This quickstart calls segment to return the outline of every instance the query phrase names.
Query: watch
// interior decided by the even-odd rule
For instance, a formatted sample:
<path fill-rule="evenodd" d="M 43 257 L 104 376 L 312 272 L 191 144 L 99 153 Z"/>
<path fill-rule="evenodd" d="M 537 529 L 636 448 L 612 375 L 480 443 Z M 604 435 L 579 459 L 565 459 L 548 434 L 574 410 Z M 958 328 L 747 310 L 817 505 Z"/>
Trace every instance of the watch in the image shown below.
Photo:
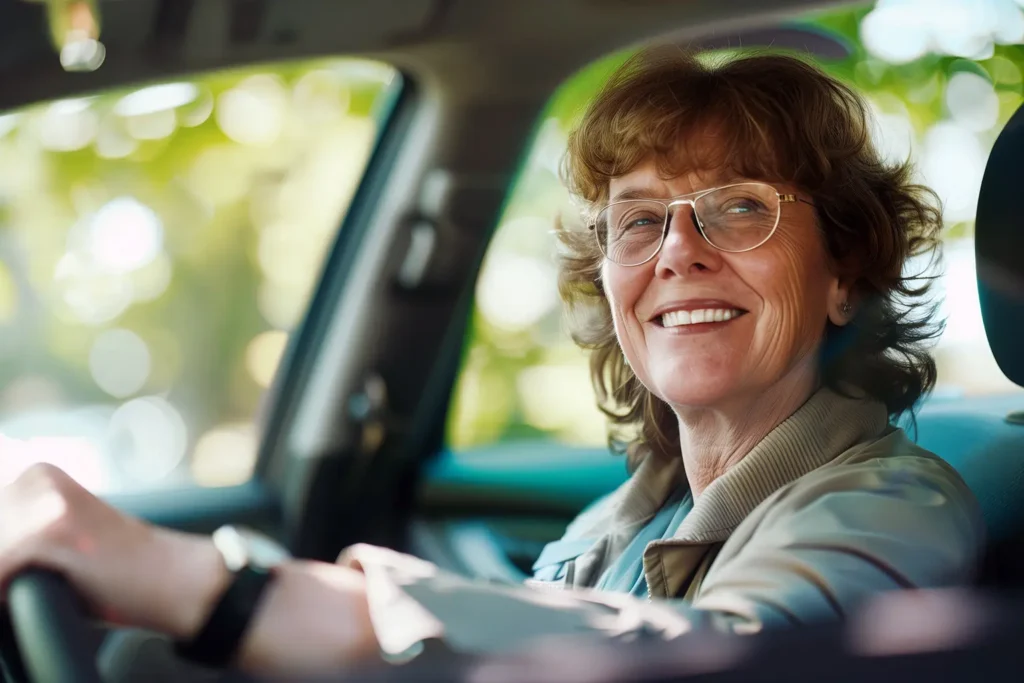
<path fill-rule="evenodd" d="M 225 667 L 234 659 L 255 613 L 275 576 L 274 568 L 289 558 L 288 552 L 269 537 L 247 528 L 225 525 L 213 532 L 212 540 L 231 575 L 228 586 L 215 605 L 203 625 L 191 640 L 175 643 L 175 652 L 180 657 L 208 667 Z"/>

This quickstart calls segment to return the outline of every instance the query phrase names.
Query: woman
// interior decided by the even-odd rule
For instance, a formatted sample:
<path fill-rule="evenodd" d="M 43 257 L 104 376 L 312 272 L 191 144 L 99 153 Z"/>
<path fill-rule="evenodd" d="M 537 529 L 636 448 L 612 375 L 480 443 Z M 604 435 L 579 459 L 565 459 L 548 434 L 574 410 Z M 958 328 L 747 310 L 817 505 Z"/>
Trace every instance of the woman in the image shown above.
<path fill-rule="evenodd" d="M 318 668 L 384 656 L 406 659 L 432 638 L 467 652 L 513 650 L 533 638 L 566 633 L 610 638 L 645 632 L 668 638 L 701 628 L 741 632 L 842 617 L 866 597 L 891 589 L 951 585 L 968 581 L 983 535 L 974 499 L 954 470 L 915 445 L 889 421 L 909 412 L 934 383 L 935 365 L 922 345 L 936 334 L 920 288 L 903 276 L 908 257 L 935 252 L 941 217 L 926 190 L 911 184 L 908 166 L 885 164 L 870 144 L 863 103 L 846 87 L 795 58 L 753 55 L 712 67 L 674 52 L 649 51 L 628 62 L 593 103 L 570 140 L 565 173 L 571 188 L 589 207 L 590 229 L 565 232 L 560 291 L 578 321 L 574 337 L 591 353 L 594 385 L 613 426 L 613 445 L 628 452 L 633 473 L 627 484 L 583 513 L 539 558 L 531 588 L 476 583 L 446 574 L 427 562 L 379 548 L 353 547 L 335 565 L 290 561 L 277 566 L 256 612 L 234 622 L 239 637 L 221 647 L 249 668 Z M 211 630 L 232 577 L 212 540 L 150 527 L 112 510 L 52 467 L 34 468 L 0 495 L 0 581 L 31 563 L 61 570 L 102 616 L 168 633 L 185 642 Z"/>

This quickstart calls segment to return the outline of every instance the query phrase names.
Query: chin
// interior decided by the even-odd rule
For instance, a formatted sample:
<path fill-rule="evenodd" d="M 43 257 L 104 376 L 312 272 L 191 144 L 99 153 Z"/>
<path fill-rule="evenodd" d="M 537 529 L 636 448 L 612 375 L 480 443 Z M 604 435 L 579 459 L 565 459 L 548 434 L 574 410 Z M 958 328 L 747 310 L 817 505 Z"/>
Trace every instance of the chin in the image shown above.
<path fill-rule="evenodd" d="M 741 373 L 736 365 L 730 366 L 715 364 L 709 366 L 701 364 L 675 362 L 663 367 L 652 368 L 653 381 L 651 389 L 654 394 L 671 405 L 691 407 L 709 407 L 722 403 L 741 389 Z"/>

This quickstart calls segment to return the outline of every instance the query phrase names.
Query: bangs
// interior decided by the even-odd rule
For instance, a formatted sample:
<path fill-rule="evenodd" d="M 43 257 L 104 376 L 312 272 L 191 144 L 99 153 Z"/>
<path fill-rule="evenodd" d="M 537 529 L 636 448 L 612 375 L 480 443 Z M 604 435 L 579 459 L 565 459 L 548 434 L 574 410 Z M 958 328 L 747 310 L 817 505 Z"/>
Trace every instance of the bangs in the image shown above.
<path fill-rule="evenodd" d="M 699 117 L 674 116 L 656 128 L 644 128 L 640 122 L 648 120 L 641 112 L 636 121 L 638 133 L 615 144 L 610 149 L 635 150 L 628 157 L 639 156 L 639 160 L 620 155 L 611 166 L 595 171 L 605 189 L 611 180 L 630 172 L 645 161 L 653 159 L 660 176 L 668 180 L 688 173 L 707 174 L 730 180 L 737 177 L 771 182 L 791 180 L 795 169 L 781 153 L 789 146 L 781 142 L 770 126 L 746 126 L 747 119 L 734 118 L 724 113 L 720 115 L 706 113 Z"/>
<path fill-rule="evenodd" d="M 723 174 L 771 182 L 792 182 L 812 192 L 828 181 L 829 171 L 837 159 L 863 147 L 861 135 L 863 113 L 857 101 L 846 99 L 840 89 L 831 89 L 811 67 L 795 59 L 769 55 L 750 57 L 717 66 L 674 51 L 661 57 L 645 53 L 644 59 L 624 65 L 593 103 L 580 125 L 571 136 L 563 170 L 564 180 L 574 194 L 590 204 L 606 201 L 609 182 L 654 158 L 660 174 L 669 179 L 691 171 Z M 827 125 L 842 120 L 843 126 Z"/>

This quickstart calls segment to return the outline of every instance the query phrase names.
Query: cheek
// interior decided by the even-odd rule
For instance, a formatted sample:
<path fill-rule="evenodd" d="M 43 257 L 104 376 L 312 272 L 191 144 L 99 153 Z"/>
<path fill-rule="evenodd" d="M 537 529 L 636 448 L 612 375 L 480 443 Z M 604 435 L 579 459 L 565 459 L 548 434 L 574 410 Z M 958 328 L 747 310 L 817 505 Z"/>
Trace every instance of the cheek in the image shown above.
<path fill-rule="evenodd" d="M 827 311 L 828 292 L 832 277 L 828 270 L 823 253 L 816 248 L 792 239 L 780 239 L 773 250 L 752 270 L 751 277 L 760 281 L 756 284 L 752 283 L 764 299 L 766 329 L 770 330 L 773 343 L 793 347 L 811 347 L 818 342 L 824 328 Z"/>
<path fill-rule="evenodd" d="M 642 329 L 635 313 L 635 307 L 645 288 L 643 280 L 637 269 L 626 270 L 615 266 L 606 265 L 602 271 L 602 280 L 606 297 L 609 303 L 614 328 L 620 344 L 630 357 L 634 354 L 638 346 L 642 342 Z M 631 357 L 630 362 L 636 362 Z"/>

